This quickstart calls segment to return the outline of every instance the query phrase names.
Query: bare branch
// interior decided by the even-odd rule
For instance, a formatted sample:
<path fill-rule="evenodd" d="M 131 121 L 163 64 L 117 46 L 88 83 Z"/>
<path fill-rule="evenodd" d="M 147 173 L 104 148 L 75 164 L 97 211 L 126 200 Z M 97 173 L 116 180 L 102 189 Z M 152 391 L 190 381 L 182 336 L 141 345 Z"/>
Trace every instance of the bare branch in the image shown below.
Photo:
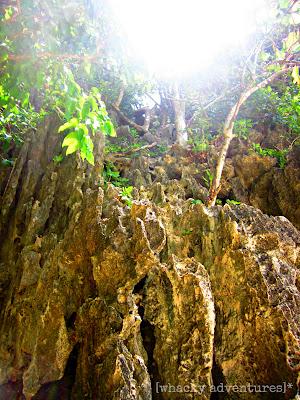
<path fill-rule="evenodd" d="M 112 104 L 112 107 L 117 113 L 127 124 L 135 129 L 139 132 L 143 133 L 147 133 L 149 128 L 149 125 L 147 128 L 147 125 L 142 126 L 137 124 L 132 120 L 125 115 L 119 108 L 114 105 L 116 104 Z M 149 123 L 150 125 L 150 122 Z"/>
<path fill-rule="evenodd" d="M 227 117 L 225 122 L 223 131 L 224 141 L 219 153 L 214 177 L 213 182 L 211 186 L 207 205 L 210 207 L 215 205 L 216 200 L 218 193 L 220 189 L 220 184 L 223 170 L 229 146 L 233 137 L 233 130 L 235 121 L 239 112 L 240 108 L 251 95 L 261 88 L 266 86 L 280 76 L 287 72 L 293 68 L 287 66 L 269 76 L 261 81 L 255 85 L 248 88 L 248 89 L 241 93 L 239 99 L 231 109 Z"/>
<path fill-rule="evenodd" d="M 119 108 L 124 96 L 124 94 L 125 88 L 123 83 L 122 83 L 118 97 L 115 102 L 114 105 L 115 107 Z"/>
<path fill-rule="evenodd" d="M 146 94 L 158 107 L 162 107 L 161 106 L 150 94 L 146 93 Z"/>
<path fill-rule="evenodd" d="M 218 96 L 210 102 L 205 105 L 201 107 L 203 112 L 204 112 L 214 105 L 215 104 L 222 100 L 230 93 L 234 93 L 236 89 L 240 88 L 240 84 L 239 84 L 235 86 L 229 91 L 223 92 L 222 94 Z M 193 122 L 196 116 L 196 111 L 188 121 L 187 123 L 187 127 L 189 128 Z"/>

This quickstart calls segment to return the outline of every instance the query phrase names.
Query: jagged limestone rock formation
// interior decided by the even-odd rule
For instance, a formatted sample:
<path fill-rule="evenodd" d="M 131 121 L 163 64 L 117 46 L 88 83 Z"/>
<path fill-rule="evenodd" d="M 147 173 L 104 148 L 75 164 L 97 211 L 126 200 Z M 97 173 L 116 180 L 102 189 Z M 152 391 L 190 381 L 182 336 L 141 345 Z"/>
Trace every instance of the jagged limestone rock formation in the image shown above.
<path fill-rule="evenodd" d="M 258 208 L 268 215 L 285 215 L 299 230 L 300 226 L 300 150 L 296 147 L 288 153 L 287 164 L 284 168 L 280 168 L 275 157 L 261 156 L 254 152 L 250 144 L 251 142 L 235 138 L 231 144 L 224 168 L 221 189 L 218 196 L 224 202 L 228 199 L 234 199 Z M 121 161 L 118 166 L 127 178 L 137 187 L 147 186 L 152 183 L 165 183 L 171 180 L 181 180 L 180 190 L 184 189 L 186 198 L 202 199 L 205 203 L 207 196 L 207 187 L 209 183 L 209 176 L 207 172 L 213 173 L 213 161 L 219 154 L 219 143 L 211 145 L 208 152 L 197 152 L 190 149 L 184 149 L 175 145 L 163 156 L 157 158 L 141 157 L 131 160 Z M 273 139 L 274 132 L 270 131 L 265 138 L 261 133 L 253 131 L 251 135 L 252 140 L 263 143 L 267 146 L 274 146 L 276 142 L 280 143 L 277 133 Z M 283 146 L 288 147 L 287 142 Z"/>
<path fill-rule="evenodd" d="M 55 133 L 58 123 L 49 118 L 32 138 L 34 145 L 26 143 L 13 170 L 1 203 L 0 328 L 0 398 L 47 399 L 125 399 L 139 400 L 162 399 L 208 399 L 213 398 L 236 399 L 291 399 L 295 395 L 300 364 L 300 278 L 299 233 L 288 220 L 282 217 L 269 217 L 250 206 L 217 206 L 210 210 L 185 198 L 192 185 L 186 176 L 179 180 L 159 182 L 140 188 L 130 209 L 123 201 L 117 189 L 109 185 L 105 190 L 98 182 L 101 168 L 102 140 L 97 145 L 96 168 L 90 168 L 74 156 L 68 157 L 59 165 L 51 160 L 60 147 L 60 138 Z M 212 393 L 212 385 L 282 385 L 283 381 L 291 384 L 286 393 L 232 392 Z"/>

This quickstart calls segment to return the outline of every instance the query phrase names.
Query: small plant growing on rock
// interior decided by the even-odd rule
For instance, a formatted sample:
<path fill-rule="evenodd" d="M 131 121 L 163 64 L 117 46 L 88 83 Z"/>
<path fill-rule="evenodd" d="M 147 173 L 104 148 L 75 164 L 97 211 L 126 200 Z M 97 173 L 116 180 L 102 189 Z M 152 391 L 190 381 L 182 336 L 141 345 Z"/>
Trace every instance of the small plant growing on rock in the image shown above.
<path fill-rule="evenodd" d="M 228 205 L 240 205 L 241 203 L 241 202 L 231 199 L 227 199 L 226 202 Z"/>
<path fill-rule="evenodd" d="M 182 230 L 181 234 L 182 236 L 186 236 L 192 234 L 193 232 L 193 230 L 191 229 L 185 229 L 183 230 Z"/>
<path fill-rule="evenodd" d="M 286 157 L 288 152 L 288 149 L 279 150 L 277 149 L 265 148 L 263 149 L 260 144 L 254 143 L 253 143 L 252 147 L 255 152 L 260 155 L 264 157 L 264 156 L 268 156 L 276 158 L 278 162 L 279 166 L 279 167 L 283 169 L 286 165 L 287 161 Z"/>
<path fill-rule="evenodd" d="M 236 121 L 234 127 L 234 134 L 238 137 L 242 139 L 247 140 L 249 135 L 250 130 L 253 126 L 253 122 L 249 119 L 240 119 Z"/>
<path fill-rule="evenodd" d="M 203 178 L 206 184 L 208 189 L 210 188 L 213 182 L 214 176 L 214 174 L 208 169 L 206 169 L 205 172 L 205 176 Z"/>
<path fill-rule="evenodd" d="M 199 204 L 203 204 L 203 201 L 199 199 L 192 199 L 191 202 L 191 204 L 195 205 Z"/>
<path fill-rule="evenodd" d="M 133 186 L 126 186 L 128 187 L 123 187 L 121 191 L 121 198 L 124 202 L 125 200 L 126 205 L 130 207 L 132 206 L 132 196 Z"/>
<path fill-rule="evenodd" d="M 116 168 L 113 163 L 109 162 L 104 166 L 103 175 L 104 179 L 104 183 L 106 186 L 108 182 L 118 187 L 124 187 L 128 183 L 128 179 L 120 176 L 120 173 Z"/>

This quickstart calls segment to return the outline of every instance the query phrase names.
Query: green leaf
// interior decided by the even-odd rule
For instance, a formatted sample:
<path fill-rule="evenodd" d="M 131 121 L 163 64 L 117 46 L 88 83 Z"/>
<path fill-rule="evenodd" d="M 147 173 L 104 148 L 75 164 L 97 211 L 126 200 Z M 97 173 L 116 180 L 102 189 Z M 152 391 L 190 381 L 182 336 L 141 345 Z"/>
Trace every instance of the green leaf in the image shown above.
<path fill-rule="evenodd" d="M 72 119 L 59 127 L 58 132 L 59 133 L 64 131 L 68 129 L 76 127 L 78 124 L 79 123 L 77 118 L 72 118 Z"/>
<path fill-rule="evenodd" d="M 29 103 L 30 94 L 31 93 L 27 92 L 24 97 L 23 101 L 22 102 L 22 107 L 26 107 Z"/>
<path fill-rule="evenodd" d="M 36 79 L 36 86 L 38 89 L 41 88 L 45 80 L 45 75 L 43 71 L 39 71 L 37 74 Z"/>
<path fill-rule="evenodd" d="M 2 165 L 6 167 L 9 167 L 13 165 L 13 161 L 8 159 L 2 159 L 1 162 Z"/>
<path fill-rule="evenodd" d="M 53 161 L 56 163 L 60 163 L 63 159 L 63 155 L 61 154 L 53 157 Z"/>
<path fill-rule="evenodd" d="M 3 62 L 7 60 L 8 58 L 8 52 L 6 52 L 0 55 L 0 61 Z"/>
<path fill-rule="evenodd" d="M 69 145 L 66 151 L 66 155 L 69 155 L 73 153 L 80 148 L 80 144 L 77 140 L 75 143 L 75 141 Z"/>
<path fill-rule="evenodd" d="M 106 121 L 103 125 L 105 135 L 106 133 L 108 136 L 115 137 L 116 137 L 116 132 L 112 123 L 109 119 L 108 121 Z"/>
<path fill-rule="evenodd" d="M 91 110 L 91 105 L 89 99 L 87 99 L 83 104 L 81 112 L 81 117 L 84 121 L 85 120 Z"/>
<path fill-rule="evenodd" d="M 71 144 L 76 143 L 78 142 L 79 144 L 78 136 L 77 132 L 72 132 L 66 136 L 63 141 L 62 146 L 63 147 L 69 146 Z"/>
<path fill-rule="evenodd" d="M 81 137 L 84 137 L 82 136 L 87 135 L 88 137 L 89 130 L 88 132 L 88 128 L 85 124 L 81 123 L 77 126 L 76 130 L 81 131 Z"/>
<path fill-rule="evenodd" d="M 299 33 L 297 32 L 290 32 L 287 38 L 285 39 L 284 44 L 286 48 L 286 50 L 290 50 L 298 43 L 299 39 Z"/>
<path fill-rule="evenodd" d="M 5 9 L 4 15 L 4 19 L 7 21 L 8 20 L 12 17 L 13 13 L 13 11 L 12 7 L 8 7 L 10 8 Z"/>
<path fill-rule="evenodd" d="M 81 148 L 80 155 L 83 161 L 86 159 L 87 152 L 85 147 L 81 146 Z"/>
<path fill-rule="evenodd" d="M 273 72 L 279 72 L 281 70 L 281 66 L 277 64 L 271 64 L 273 65 L 269 65 L 267 68 L 268 71 Z"/>
<path fill-rule="evenodd" d="M 86 155 L 86 158 L 88 162 L 92 165 L 94 165 L 94 156 L 92 152 L 88 152 Z"/>
<path fill-rule="evenodd" d="M 299 67 L 295 66 L 292 71 L 293 83 L 300 85 Z"/>
<path fill-rule="evenodd" d="M 68 98 L 66 103 L 65 116 L 65 117 L 67 120 L 71 118 L 74 113 L 76 109 L 77 103 L 77 99 L 73 98 Z"/>
<path fill-rule="evenodd" d="M 82 139 L 83 134 L 82 131 L 75 131 L 70 133 L 69 133 L 65 138 L 62 144 L 62 147 L 67 147 L 66 154 L 67 155 L 74 153 L 76 150 L 80 149 L 80 143 Z"/>
<path fill-rule="evenodd" d="M 203 201 L 199 199 L 192 199 L 191 204 L 198 205 L 199 204 L 203 204 Z"/>
<path fill-rule="evenodd" d="M 77 96 L 81 93 L 81 89 L 79 85 L 74 81 L 72 81 L 68 83 L 67 88 L 67 92 L 70 97 Z"/>
<path fill-rule="evenodd" d="M 93 151 L 94 145 L 90 137 L 86 135 L 84 135 L 81 140 L 82 145 L 84 145 L 85 146 L 87 150 L 92 152 Z"/>
<path fill-rule="evenodd" d="M 121 192 L 121 196 L 123 197 L 127 196 L 125 197 L 130 197 L 132 196 L 133 186 L 126 186 L 128 187 L 124 187 Z"/>
<path fill-rule="evenodd" d="M 95 87 L 92 87 L 91 90 L 92 95 L 94 95 L 96 97 L 100 94 L 99 89 Z"/>
<path fill-rule="evenodd" d="M 227 204 L 232 205 L 239 205 L 242 203 L 240 202 L 235 200 L 227 199 L 226 202 Z"/>
<path fill-rule="evenodd" d="M 91 106 L 92 106 L 92 110 L 95 111 L 99 110 L 98 109 L 97 101 L 96 100 L 94 96 L 90 96 L 89 98 Z"/>

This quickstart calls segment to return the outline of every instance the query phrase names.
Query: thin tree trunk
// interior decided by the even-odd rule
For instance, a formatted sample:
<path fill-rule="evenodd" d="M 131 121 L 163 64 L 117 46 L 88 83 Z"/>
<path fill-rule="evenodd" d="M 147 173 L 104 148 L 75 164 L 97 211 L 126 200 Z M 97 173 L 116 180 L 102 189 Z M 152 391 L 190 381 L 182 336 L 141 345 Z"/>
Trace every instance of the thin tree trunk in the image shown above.
<path fill-rule="evenodd" d="M 177 81 L 176 83 L 175 81 L 173 88 L 173 97 L 172 101 L 175 115 L 176 140 L 176 142 L 184 147 L 187 143 L 188 137 L 187 133 L 185 117 L 185 103 L 182 99 L 181 100 Z"/>
<path fill-rule="evenodd" d="M 146 132 L 148 131 L 150 126 L 151 120 L 151 112 L 152 110 L 148 107 L 146 108 L 145 109 L 145 117 L 143 127 Z"/>
<path fill-rule="evenodd" d="M 214 206 L 220 189 L 220 184 L 223 170 L 229 146 L 233 137 L 233 132 L 234 124 L 238 115 L 240 108 L 251 95 L 261 88 L 267 85 L 286 72 L 292 69 L 291 67 L 286 67 L 280 71 L 276 72 L 253 87 L 249 88 L 242 93 L 239 99 L 231 109 L 226 119 L 223 130 L 224 142 L 221 149 L 217 162 L 214 178 L 211 186 L 208 200 L 207 205 L 209 207 Z"/>

